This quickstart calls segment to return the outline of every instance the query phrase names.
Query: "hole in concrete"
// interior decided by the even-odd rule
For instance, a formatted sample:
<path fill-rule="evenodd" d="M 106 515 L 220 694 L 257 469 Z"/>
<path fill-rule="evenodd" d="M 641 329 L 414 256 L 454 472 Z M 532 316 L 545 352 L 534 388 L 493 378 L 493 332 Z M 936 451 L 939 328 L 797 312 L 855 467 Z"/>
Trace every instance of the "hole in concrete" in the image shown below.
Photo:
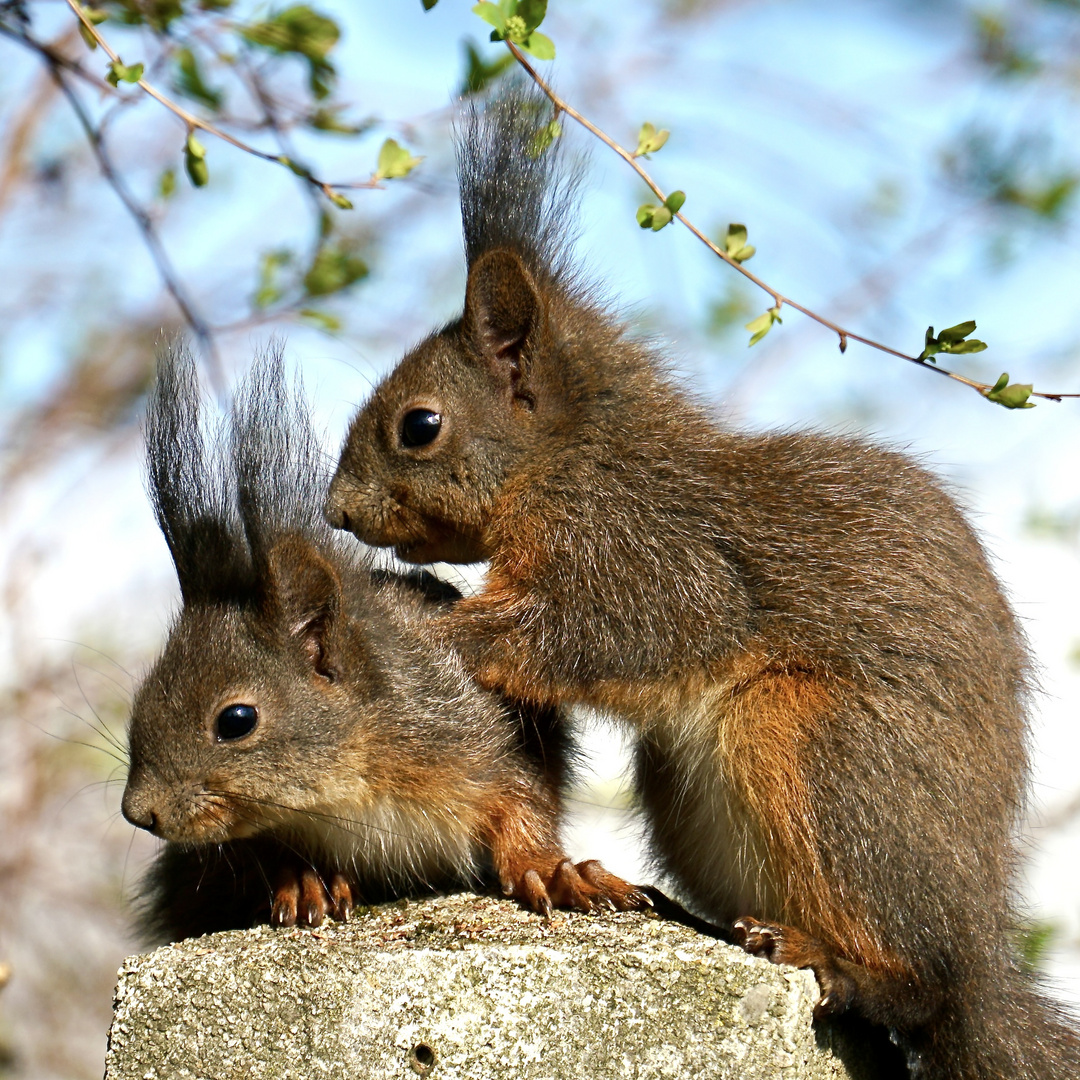
<path fill-rule="evenodd" d="M 419 1075 L 424 1076 L 432 1072 L 436 1063 L 436 1054 L 433 1048 L 425 1043 L 418 1043 L 411 1050 L 409 1054 L 409 1064 L 413 1071 Z"/>

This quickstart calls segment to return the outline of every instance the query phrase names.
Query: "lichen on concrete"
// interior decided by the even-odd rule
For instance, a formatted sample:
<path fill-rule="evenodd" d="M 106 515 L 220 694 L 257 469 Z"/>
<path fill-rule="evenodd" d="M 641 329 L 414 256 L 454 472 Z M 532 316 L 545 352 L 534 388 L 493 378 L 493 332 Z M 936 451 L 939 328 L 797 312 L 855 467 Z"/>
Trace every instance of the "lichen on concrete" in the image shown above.
<path fill-rule="evenodd" d="M 435 1080 L 552 1080 L 595 1077 L 646 1080 L 694 1076 L 749 1079 L 828 1080 L 879 1075 L 865 1065 L 848 1071 L 830 1044 L 850 1063 L 858 1058 L 827 1030 L 814 1032 L 809 1013 L 818 992 L 812 973 L 773 966 L 678 923 L 635 913 L 588 916 L 557 914 L 549 924 L 509 902 L 465 894 L 384 906 L 360 913 L 349 925 L 329 924 L 317 930 L 259 928 L 204 937 L 129 958 L 119 973 L 105 1080 L 361 1080 L 410 1080 L 429 1075 Z"/>

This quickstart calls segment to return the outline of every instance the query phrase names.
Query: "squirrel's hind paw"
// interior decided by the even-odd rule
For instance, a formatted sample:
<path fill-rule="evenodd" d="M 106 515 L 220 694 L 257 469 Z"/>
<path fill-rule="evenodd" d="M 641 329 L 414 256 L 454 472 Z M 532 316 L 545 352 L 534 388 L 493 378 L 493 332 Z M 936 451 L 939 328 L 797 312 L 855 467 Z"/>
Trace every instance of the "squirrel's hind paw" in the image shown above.
<path fill-rule="evenodd" d="M 289 927 L 296 925 L 318 927 L 327 916 L 337 921 L 348 921 L 353 908 L 353 899 L 351 887 L 343 875 L 335 872 L 324 878 L 312 866 L 286 866 L 279 872 L 275 886 L 270 918 L 271 924 Z"/>
<path fill-rule="evenodd" d="M 820 991 L 820 997 L 814 1008 L 814 1019 L 818 1020 L 845 1012 L 851 1004 L 856 990 L 854 980 L 840 969 L 833 949 L 802 931 L 782 924 L 763 922 L 748 916 L 736 920 L 733 925 L 733 941 L 751 955 L 765 958 L 776 964 L 786 964 L 800 968 L 810 968 L 816 977 Z"/>

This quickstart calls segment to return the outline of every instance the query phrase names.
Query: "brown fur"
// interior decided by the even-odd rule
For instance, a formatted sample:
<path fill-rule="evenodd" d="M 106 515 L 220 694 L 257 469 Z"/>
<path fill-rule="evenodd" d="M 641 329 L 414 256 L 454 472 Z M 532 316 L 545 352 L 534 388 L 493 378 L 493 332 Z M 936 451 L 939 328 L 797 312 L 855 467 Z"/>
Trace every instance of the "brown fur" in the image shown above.
<path fill-rule="evenodd" d="M 558 828 L 572 751 L 564 718 L 557 710 L 515 705 L 474 685 L 451 648 L 437 638 L 431 621 L 447 606 L 448 587 L 421 576 L 406 578 L 376 572 L 354 544 L 342 542 L 318 517 L 319 456 L 305 413 L 286 393 L 279 357 L 259 362 L 239 398 L 227 435 L 208 448 L 200 435 L 198 391 L 190 358 L 176 351 L 163 359 L 147 425 L 152 493 L 177 566 L 184 603 L 165 648 L 136 693 L 129 735 L 130 767 L 122 808 L 128 820 L 167 841 L 144 886 L 144 927 L 154 936 L 170 939 L 269 920 L 284 926 L 347 917 L 355 901 L 432 888 L 492 884 L 547 915 L 557 905 L 588 911 L 602 903 L 625 909 L 645 903 L 639 891 L 610 875 L 597 884 L 576 872 L 561 850 Z M 236 707 L 256 716 L 249 730 L 233 735 L 220 725 Z"/>
<path fill-rule="evenodd" d="M 1026 790 L 1029 665 L 1025 641 L 974 533 L 942 484 L 908 456 L 852 438 L 806 433 L 747 434 L 722 428 L 577 282 L 556 237 L 575 211 L 564 199 L 556 157 L 529 152 L 539 104 L 512 91 L 466 124 L 460 159 L 469 276 L 463 317 L 420 343 L 384 380 L 352 423 L 326 507 L 330 520 L 372 544 L 392 544 L 404 560 L 490 560 L 486 588 L 436 621 L 480 682 L 544 706 L 581 703 L 614 710 L 637 734 L 637 783 L 657 862 L 699 912 L 728 925 L 748 950 L 812 966 L 822 986 L 819 1015 L 851 1010 L 902 1033 L 916 1074 L 940 1080 L 1063 1080 L 1080 1074 L 1080 1044 L 1013 953 L 1015 845 Z M 400 425 L 417 408 L 437 413 L 442 425 L 421 449 L 405 442 Z"/>

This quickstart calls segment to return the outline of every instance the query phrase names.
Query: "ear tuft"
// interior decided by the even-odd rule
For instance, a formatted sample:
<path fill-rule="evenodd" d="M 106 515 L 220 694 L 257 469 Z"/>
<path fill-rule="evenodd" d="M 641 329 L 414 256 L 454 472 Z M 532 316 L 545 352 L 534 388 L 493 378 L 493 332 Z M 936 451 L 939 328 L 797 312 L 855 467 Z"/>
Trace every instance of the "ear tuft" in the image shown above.
<path fill-rule="evenodd" d="M 466 290 L 464 320 L 465 330 L 498 375 L 516 389 L 524 374 L 523 355 L 527 339 L 539 321 L 541 302 L 537 287 L 519 256 L 508 250 L 494 250 L 486 253 L 476 260 L 469 272 Z"/>
<path fill-rule="evenodd" d="M 331 645 L 340 611 L 342 590 L 340 580 L 334 567 L 307 540 L 294 536 L 279 541 L 269 552 L 267 562 L 269 585 L 267 600 L 276 616 L 280 618 L 288 634 L 301 642 L 316 671 L 328 679 L 336 677 Z"/>

